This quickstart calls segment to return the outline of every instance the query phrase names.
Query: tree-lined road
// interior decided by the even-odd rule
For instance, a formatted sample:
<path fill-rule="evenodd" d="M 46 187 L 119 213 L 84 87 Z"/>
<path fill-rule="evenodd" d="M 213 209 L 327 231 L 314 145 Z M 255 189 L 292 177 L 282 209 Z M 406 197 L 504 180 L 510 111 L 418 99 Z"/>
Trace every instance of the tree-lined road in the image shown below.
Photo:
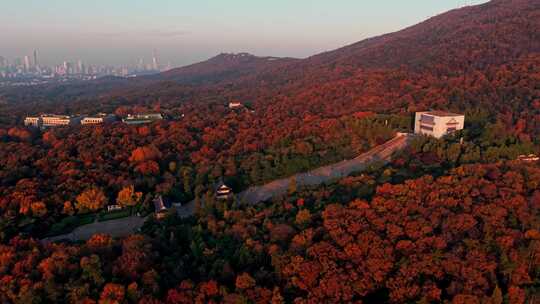
<path fill-rule="evenodd" d="M 304 173 L 300 173 L 288 178 L 277 180 L 264 185 L 251 187 L 238 195 L 238 198 L 242 201 L 252 204 L 263 202 L 275 197 L 285 195 L 293 182 L 296 182 L 297 187 L 317 185 L 347 176 L 354 172 L 361 171 L 374 162 L 379 161 L 385 162 L 389 161 L 393 153 L 403 148 L 408 144 L 410 136 L 407 134 L 400 134 L 389 141 L 372 149 L 365 153 L 353 159 L 344 161 L 326 166 Z"/>
<path fill-rule="evenodd" d="M 300 173 L 287 178 L 276 180 L 261 186 L 253 186 L 238 194 L 237 197 L 240 201 L 251 204 L 257 204 L 269 200 L 274 197 L 278 197 L 286 194 L 292 182 L 296 182 L 297 187 L 318 185 L 324 183 L 337 179 L 345 177 L 355 172 L 361 171 L 371 164 L 378 161 L 385 163 L 389 161 L 393 153 L 406 147 L 410 141 L 412 135 L 405 133 L 399 133 L 394 138 L 381 145 L 377 146 L 353 159 L 344 161 L 315 169 L 305 173 Z M 195 202 L 192 201 L 177 209 L 178 215 L 182 217 L 187 217 L 193 214 Z"/>
<path fill-rule="evenodd" d="M 286 194 L 291 184 L 295 182 L 298 187 L 318 185 L 324 183 L 350 175 L 351 173 L 361 171 L 371 164 L 378 161 L 385 163 L 389 161 L 393 153 L 407 146 L 410 141 L 411 135 L 401 133 L 387 142 L 374 148 L 367 152 L 362 154 L 355 158 L 326 166 L 304 173 L 300 173 L 290 177 L 276 180 L 261 186 L 254 186 L 236 195 L 239 200 L 251 204 L 257 204 L 268 200 L 274 197 L 278 197 Z M 45 242 L 53 242 L 63 240 L 86 240 L 95 234 L 108 234 L 114 237 L 123 237 L 135 232 L 142 227 L 146 219 L 141 217 L 133 216 L 125 218 L 103 222 L 96 222 L 88 225 L 80 226 L 70 233 L 49 238 L 44 239 Z M 182 217 L 188 217 L 194 214 L 195 208 L 195 201 L 192 201 L 177 209 L 178 215 Z"/>

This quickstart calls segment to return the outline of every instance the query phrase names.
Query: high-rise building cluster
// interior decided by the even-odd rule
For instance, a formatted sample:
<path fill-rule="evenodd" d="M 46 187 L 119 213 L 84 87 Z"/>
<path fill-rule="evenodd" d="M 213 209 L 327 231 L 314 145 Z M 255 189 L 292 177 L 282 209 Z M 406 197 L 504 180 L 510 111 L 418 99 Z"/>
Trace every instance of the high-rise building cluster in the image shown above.
<path fill-rule="evenodd" d="M 49 66 L 42 64 L 39 60 L 39 54 L 37 50 L 34 50 L 31 55 L 25 55 L 21 57 L 10 59 L 0 56 L 0 86 L 13 84 L 18 85 L 29 85 L 47 82 L 73 80 L 89 80 L 104 76 L 132 77 L 140 75 L 156 73 L 170 69 L 170 63 L 166 66 L 160 65 L 157 55 L 157 51 L 153 50 L 151 60 L 147 62 L 142 58 L 139 59 L 131 65 L 120 66 L 98 65 L 90 65 L 81 60 L 71 61 L 64 61 L 60 64 L 53 66 Z"/>

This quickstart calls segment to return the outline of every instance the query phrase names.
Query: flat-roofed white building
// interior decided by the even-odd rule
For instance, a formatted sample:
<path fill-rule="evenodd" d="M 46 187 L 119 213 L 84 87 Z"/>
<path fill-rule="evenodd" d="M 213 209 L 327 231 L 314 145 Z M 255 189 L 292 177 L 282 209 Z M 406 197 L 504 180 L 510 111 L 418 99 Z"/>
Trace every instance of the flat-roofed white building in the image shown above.
<path fill-rule="evenodd" d="M 25 126 L 40 128 L 42 126 L 43 122 L 42 118 L 39 116 L 30 116 L 25 118 L 24 123 Z"/>
<path fill-rule="evenodd" d="M 415 134 L 421 134 L 436 137 L 434 138 L 439 138 L 464 128 L 465 116 L 461 114 L 458 114 L 441 111 L 427 111 L 425 112 L 417 112 L 415 116 Z"/>
<path fill-rule="evenodd" d="M 162 120 L 163 118 L 162 114 L 158 113 L 150 113 L 146 114 L 136 114 L 134 115 L 130 114 L 125 118 L 122 119 L 122 123 L 123 122 L 127 124 L 144 124 L 151 123 L 155 121 Z"/>
<path fill-rule="evenodd" d="M 518 158 L 519 161 L 528 162 L 536 162 L 540 160 L 540 157 L 535 154 L 530 154 L 528 155 L 519 155 Z"/>
<path fill-rule="evenodd" d="M 243 106 L 242 103 L 238 102 L 230 102 L 228 106 L 230 109 L 234 109 L 241 108 Z"/>
<path fill-rule="evenodd" d="M 81 124 L 84 125 L 92 125 L 110 123 L 114 122 L 116 120 L 116 116 L 111 114 L 97 114 L 99 115 L 85 117 L 81 120 Z"/>
<path fill-rule="evenodd" d="M 70 116 L 68 115 L 53 115 L 47 114 L 41 116 L 42 122 L 43 120 L 42 127 L 45 127 L 43 128 L 51 127 L 64 126 L 81 124 L 80 123 L 82 119 L 81 117 Z"/>

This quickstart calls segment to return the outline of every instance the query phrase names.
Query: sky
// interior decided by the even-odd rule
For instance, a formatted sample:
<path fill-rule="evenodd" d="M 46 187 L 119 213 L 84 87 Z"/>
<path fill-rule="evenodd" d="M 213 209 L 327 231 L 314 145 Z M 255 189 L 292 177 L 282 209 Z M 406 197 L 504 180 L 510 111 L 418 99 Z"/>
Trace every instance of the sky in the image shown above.
<path fill-rule="evenodd" d="M 169 62 L 174 66 L 180 66 L 203 60 L 224 52 L 247 52 L 260 56 L 278 56 L 303 58 L 325 51 L 332 50 L 374 36 L 399 30 L 451 9 L 487 2 L 483 0 L 260 0 L 43 0 L 0 0 L 0 51 L 0 55 L 9 59 L 31 55 L 34 49 L 38 50 L 40 64 L 53 64 L 81 59 L 86 63 L 120 65 L 135 64 L 139 57 L 149 61 L 155 48 L 161 64 Z"/>

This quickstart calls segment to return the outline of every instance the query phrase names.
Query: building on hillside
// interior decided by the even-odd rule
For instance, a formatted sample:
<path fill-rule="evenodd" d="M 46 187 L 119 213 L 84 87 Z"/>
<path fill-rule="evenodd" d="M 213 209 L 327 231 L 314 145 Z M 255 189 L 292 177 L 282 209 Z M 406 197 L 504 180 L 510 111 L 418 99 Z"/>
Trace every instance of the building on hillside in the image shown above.
<path fill-rule="evenodd" d="M 230 110 L 231 109 L 237 109 L 243 107 L 242 103 L 238 102 L 230 102 L 228 106 Z"/>
<path fill-rule="evenodd" d="M 30 127 L 32 127 L 41 128 L 43 124 L 43 121 L 41 117 L 39 116 L 29 116 L 24 119 L 24 125 Z"/>
<path fill-rule="evenodd" d="M 534 154 L 530 154 L 528 155 L 520 155 L 518 156 L 518 160 L 524 162 L 536 162 L 540 160 L 540 157 Z"/>
<path fill-rule="evenodd" d="M 43 114 L 45 115 L 41 115 L 42 123 L 42 128 L 54 127 L 63 126 L 77 125 L 81 123 L 82 117 L 78 116 L 63 115 L 49 114 Z"/>
<path fill-rule="evenodd" d="M 122 210 L 122 206 L 116 204 L 114 205 L 109 205 L 107 206 L 107 210 L 108 212 L 112 212 Z"/>
<path fill-rule="evenodd" d="M 81 122 L 82 125 L 91 125 L 102 124 L 111 123 L 115 121 L 116 121 L 116 116 L 111 114 L 107 114 L 101 113 L 100 114 L 91 116 L 87 116 L 82 119 Z"/>
<path fill-rule="evenodd" d="M 73 125 L 77 125 L 81 123 L 82 117 L 78 116 L 63 115 L 49 114 L 44 114 L 39 116 L 29 116 L 25 118 L 24 123 L 27 126 L 43 128 Z"/>
<path fill-rule="evenodd" d="M 162 219 L 166 217 L 169 212 L 169 207 L 168 207 L 166 202 L 163 198 L 162 195 L 159 195 L 154 198 L 153 202 L 154 206 L 154 210 L 156 219 Z"/>
<path fill-rule="evenodd" d="M 232 188 L 228 187 L 227 185 L 222 182 L 221 182 L 217 185 L 216 190 L 216 198 L 220 200 L 227 200 L 231 198 L 232 198 L 233 194 Z"/>
<path fill-rule="evenodd" d="M 143 124 L 151 123 L 155 121 L 162 120 L 163 118 L 162 114 L 158 113 L 149 113 L 147 114 L 133 114 L 135 115 L 130 114 L 125 118 L 122 119 L 123 122 L 130 125 Z"/>
<path fill-rule="evenodd" d="M 465 116 L 461 114 L 457 114 L 440 111 L 428 111 L 426 112 L 417 112 L 415 116 L 415 134 L 421 134 L 436 137 L 434 138 L 439 138 L 464 128 Z"/>

